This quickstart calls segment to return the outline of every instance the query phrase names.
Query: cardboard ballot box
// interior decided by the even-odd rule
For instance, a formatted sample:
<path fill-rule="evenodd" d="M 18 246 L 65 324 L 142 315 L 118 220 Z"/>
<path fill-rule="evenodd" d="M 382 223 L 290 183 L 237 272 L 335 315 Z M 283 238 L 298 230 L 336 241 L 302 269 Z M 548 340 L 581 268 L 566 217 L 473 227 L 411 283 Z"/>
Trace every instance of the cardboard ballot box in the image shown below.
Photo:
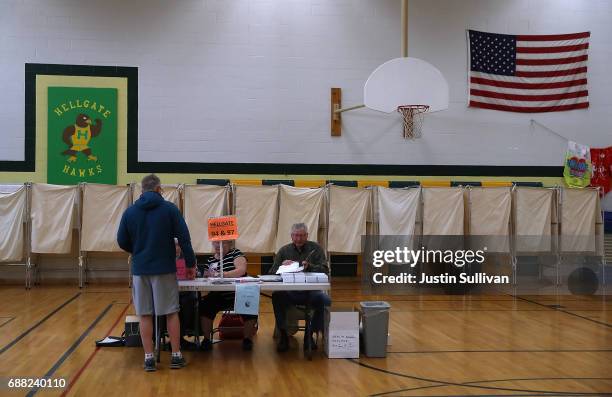
<path fill-rule="evenodd" d="M 337 310 L 331 311 L 330 308 L 326 308 L 325 317 L 325 352 L 328 358 L 359 358 L 359 312 L 355 311 L 341 311 Z"/>

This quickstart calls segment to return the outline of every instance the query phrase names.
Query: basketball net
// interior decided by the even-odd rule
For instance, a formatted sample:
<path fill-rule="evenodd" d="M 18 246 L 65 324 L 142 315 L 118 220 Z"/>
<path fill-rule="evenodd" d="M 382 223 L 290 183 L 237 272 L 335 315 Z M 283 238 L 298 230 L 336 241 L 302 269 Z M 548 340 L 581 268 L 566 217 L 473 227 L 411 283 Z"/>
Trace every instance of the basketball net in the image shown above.
<path fill-rule="evenodd" d="M 398 106 L 397 111 L 403 116 L 404 138 L 409 139 L 421 138 L 421 131 L 424 117 L 424 113 L 428 111 L 429 107 L 428 105 L 401 105 L 403 106 Z"/>

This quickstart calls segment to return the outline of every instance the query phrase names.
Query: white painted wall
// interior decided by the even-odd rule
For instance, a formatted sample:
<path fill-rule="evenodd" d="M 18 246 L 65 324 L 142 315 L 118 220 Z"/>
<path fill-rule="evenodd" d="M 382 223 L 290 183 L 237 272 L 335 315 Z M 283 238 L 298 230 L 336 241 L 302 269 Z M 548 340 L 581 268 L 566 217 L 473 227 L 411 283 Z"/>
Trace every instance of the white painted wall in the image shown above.
<path fill-rule="evenodd" d="M 400 52 L 399 0 L 367 1 L 284 1 L 211 0 L 147 1 L 2 0 L 0 7 L 0 139 L 12 142 L 0 148 L 0 159 L 19 160 L 23 158 L 23 77 L 26 62 L 139 66 L 139 157 L 141 161 L 346 162 L 384 162 L 384 143 L 377 143 L 379 153 L 368 153 L 369 141 L 375 140 L 378 123 L 347 122 L 348 133 L 341 139 L 332 139 L 329 130 L 329 105 L 330 87 L 343 87 L 347 104 L 362 102 L 361 87 L 369 74 L 377 65 Z M 395 122 L 391 117 L 383 125 Z"/>
<path fill-rule="evenodd" d="M 449 82 L 451 101 L 450 110 L 432 115 L 426 125 L 426 138 L 422 142 L 424 149 L 440 162 L 479 164 L 537 165 L 562 165 L 566 144 L 565 140 L 530 122 L 532 118 L 568 138 L 595 147 L 612 145 L 612 96 L 612 78 L 607 71 L 612 60 L 612 2 L 583 0 L 522 0 L 502 1 L 472 0 L 452 1 L 410 0 L 409 55 L 422 58 L 438 66 Z M 467 108 L 467 51 L 465 30 L 470 29 L 511 34 L 549 34 L 591 31 L 588 72 L 590 108 L 586 110 L 528 115 L 471 108 Z"/>
<path fill-rule="evenodd" d="M 433 114 L 426 121 L 424 139 L 418 143 L 424 152 L 430 154 L 432 163 L 519 165 L 562 165 L 567 141 L 536 124 L 529 123 L 533 119 L 569 139 L 594 147 L 612 146 L 612 76 L 609 71 L 612 58 L 612 2 L 603 0 L 478 0 L 447 1 L 442 0 L 409 0 L 409 55 L 427 60 L 438 67 L 449 81 L 451 102 L 448 110 Z M 590 109 L 528 115 L 471 108 L 467 108 L 467 57 L 466 29 L 512 34 L 549 34 L 591 31 L 588 71 Z M 612 210 L 612 194 L 608 194 L 604 201 L 604 208 Z"/>
<path fill-rule="evenodd" d="M 386 115 L 363 109 L 344 114 L 342 138 L 331 138 L 329 130 L 329 87 L 342 87 L 344 106 L 362 103 L 362 86 L 370 72 L 379 64 L 400 54 L 400 0 L 267 0 L 90 1 L 76 0 L 1 0 L 0 5 L 0 128 L 0 160 L 19 160 L 23 159 L 24 69 L 25 62 L 139 66 L 139 160 L 144 161 L 212 161 L 407 164 L 561 165 L 565 146 L 564 140 L 529 122 L 532 117 L 568 138 L 593 146 L 612 145 L 612 78 L 607 71 L 612 61 L 612 2 L 603 0 L 409 0 L 409 54 L 436 64 L 450 82 L 451 109 L 427 117 L 422 140 L 409 141 L 402 138 L 399 114 Z M 588 30 L 592 32 L 589 66 L 590 109 L 534 116 L 466 108 L 466 27 L 506 33 L 561 33 Z"/>

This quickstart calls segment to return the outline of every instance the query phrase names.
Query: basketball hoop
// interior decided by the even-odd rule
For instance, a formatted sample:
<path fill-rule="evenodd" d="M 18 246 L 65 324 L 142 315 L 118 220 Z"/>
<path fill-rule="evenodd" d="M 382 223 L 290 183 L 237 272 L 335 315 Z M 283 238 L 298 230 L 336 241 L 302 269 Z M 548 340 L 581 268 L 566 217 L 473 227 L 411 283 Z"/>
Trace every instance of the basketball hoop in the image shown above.
<path fill-rule="evenodd" d="M 424 113 L 429 110 L 429 105 L 402 105 L 397 107 L 397 111 L 403 116 L 404 138 L 411 139 L 417 138 L 421 137 L 421 130 L 424 117 Z"/>

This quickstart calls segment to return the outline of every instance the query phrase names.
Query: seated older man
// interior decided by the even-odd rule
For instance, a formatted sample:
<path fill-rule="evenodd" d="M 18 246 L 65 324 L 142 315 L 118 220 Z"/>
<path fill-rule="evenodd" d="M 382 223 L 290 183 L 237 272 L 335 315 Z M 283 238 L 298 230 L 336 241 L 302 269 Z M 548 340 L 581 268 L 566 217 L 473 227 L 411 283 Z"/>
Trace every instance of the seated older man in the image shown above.
<path fill-rule="evenodd" d="M 327 294 L 321 291 L 277 291 L 272 294 L 272 299 L 277 328 L 280 334 L 276 351 L 283 352 L 289 350 L 289 341 L 287 329 L 287 310 L 293 306 L 307 304 L 314 309 L 310 330 L 317 333 L 323 330 L 324 314 L 324 307 L 331 305 L 331 299 Z M 324 251 L 316 242 L 308 241 L 308 233 L 307 226 L 303 223 L 295 223 L 291 229 L 291 238 L 292 242 L 282 247 L 275 256 L 274 262 L 269 274 L 274 274 L 281 265 L 287 265 L 294 261 L 301 263 L 307 272 L 319 272 L 329 274 L 329 269 Z M 310 343 L 312 350 L 317 349 L 312 334 L 304 334 L 304 351 Z"/>

